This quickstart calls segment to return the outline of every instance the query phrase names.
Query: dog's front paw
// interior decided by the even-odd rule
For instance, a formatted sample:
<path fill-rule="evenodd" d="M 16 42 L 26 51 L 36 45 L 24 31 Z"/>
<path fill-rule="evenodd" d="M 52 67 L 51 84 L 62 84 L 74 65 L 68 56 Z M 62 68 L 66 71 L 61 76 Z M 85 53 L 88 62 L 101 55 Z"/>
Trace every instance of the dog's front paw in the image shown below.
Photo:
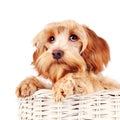
<path fill-rule="evenodd" d="M 16 92 L 16 93 L 18 97 L 22 97 L 23 98 L 31 95 L 35 93 L 33 92 L 35 92 L 39 89 L 42 88 L 42 87 L 39 82 L 35 77 L 30 77 L 28 78 L 27 78 L 21 82 L 19 86 L 17 87 Z"/>
<path fill-rule="evenodd" d="M 54 87 L 53 88 L 53 97 L 56 102 L 60 102 L 64 100 L 63 99 L 73 94 L 74 94 L 74 85 L 72 81 L 70 80 L 63 80 L 65 79 L 61 80 L 55 83 Z"/>

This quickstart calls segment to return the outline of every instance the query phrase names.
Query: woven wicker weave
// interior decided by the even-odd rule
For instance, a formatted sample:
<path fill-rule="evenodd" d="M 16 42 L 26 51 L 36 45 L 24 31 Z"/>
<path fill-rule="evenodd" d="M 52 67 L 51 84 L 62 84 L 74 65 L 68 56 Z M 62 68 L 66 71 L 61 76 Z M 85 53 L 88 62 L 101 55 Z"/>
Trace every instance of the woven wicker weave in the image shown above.
<path fill-rule="evenodd" d="M 24 99 L 19 99 L 18 101 L 19 105 L 19 109 L 18 113 L 19 117 L 19 120 L 120 120 L 120 90 L 118 91 L 103 91 L 99 92 L 89 95 L 84 96 L 78 95 L 73 95 L 66 99 L 61 103 L 55 103 L 52 97 L 52 93 L 51 90 L 43 90 L 45 89 L 37 91 L 34 95 L 33 95 Z"/>

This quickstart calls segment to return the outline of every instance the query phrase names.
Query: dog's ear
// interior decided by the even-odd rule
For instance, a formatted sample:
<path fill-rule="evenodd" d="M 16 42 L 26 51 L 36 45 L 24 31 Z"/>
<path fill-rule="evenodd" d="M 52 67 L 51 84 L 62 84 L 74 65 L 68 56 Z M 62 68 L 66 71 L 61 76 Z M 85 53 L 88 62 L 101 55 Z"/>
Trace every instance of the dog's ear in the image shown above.
<path fill-rule="evenodd" d="M 41 43 L 41 38 L 42 40 L 41 36 L 42 38 L 42 32 L 40 32 L 34 37 L 33 42 L 33 47 L 34 45 L 37 49 L 39 47 Z"/>
<path fill-rule="evenodd" d="M 90 71 L 91 71 L 97 74 L 98 73 L 102 71 L 104 67 L 108 64 L 108 62 L 110 59 L 110 54 L 109 47 L 106 41 L 102 38 L 96 35 L 97 34 L 86 26 L 83 26 L 87 35 L 88 41 L 87 47 L 85 49 L 82 54 L 82 56 L 84 59 L 87 65 L 87 70 Z"/>
<path fill-rule="evenodd" d="M 46 51 L 47 47 L 46 49 L 45 44 L 44 36 L 43 32 L 41 32 L 37 34 L 33 40 L 33 46 L 37 47 L 36 48 L 35 52 L 33 54 L 33 64 L 34 64 L 39 56 L 45 51 Z"/>

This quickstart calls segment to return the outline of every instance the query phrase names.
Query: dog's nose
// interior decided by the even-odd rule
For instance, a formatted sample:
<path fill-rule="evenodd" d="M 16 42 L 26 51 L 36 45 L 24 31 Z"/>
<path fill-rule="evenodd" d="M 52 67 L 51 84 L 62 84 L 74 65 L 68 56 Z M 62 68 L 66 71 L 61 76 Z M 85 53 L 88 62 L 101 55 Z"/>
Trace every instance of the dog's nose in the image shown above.
<path fill-rule="evenodd" d="M 53 50 L 52 54 L 54 59 L 59 59 L 63 56 L 64 52 L 61 50 Z"/>

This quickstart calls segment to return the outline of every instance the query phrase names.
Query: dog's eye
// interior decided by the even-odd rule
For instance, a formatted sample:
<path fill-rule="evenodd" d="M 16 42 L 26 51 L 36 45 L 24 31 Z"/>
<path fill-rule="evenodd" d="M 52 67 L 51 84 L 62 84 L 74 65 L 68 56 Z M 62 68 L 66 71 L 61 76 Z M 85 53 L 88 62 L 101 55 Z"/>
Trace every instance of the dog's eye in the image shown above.
<path fill-rule="evenodd" d="M 78 40 L 78 39 L 77 35 L 73 34 L 71 36 L 70 34 L 69 40 L 74 41 Z"/>
<path fill-rule="evenodd" d="M 52 35 L 49 39 L 49 40 L 51 43 L 55 41 L 55 37 L 53 36 Z"/>

